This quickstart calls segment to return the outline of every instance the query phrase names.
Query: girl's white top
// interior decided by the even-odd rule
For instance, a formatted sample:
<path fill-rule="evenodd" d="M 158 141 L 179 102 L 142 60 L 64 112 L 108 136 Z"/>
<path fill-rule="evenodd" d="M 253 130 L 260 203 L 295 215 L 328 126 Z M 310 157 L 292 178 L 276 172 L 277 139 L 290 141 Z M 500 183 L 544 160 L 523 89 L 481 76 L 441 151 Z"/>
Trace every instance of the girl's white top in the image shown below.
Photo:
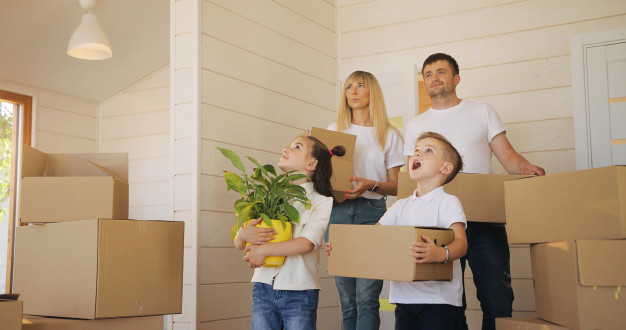
<path fill-rule="evenodd" d="M 319 249 L 323 244 L 323 237 L 329 221 L 333 203 L 332 197 L 327 197 L 316 192 L 312 182 L 308 182 L 300 185 L 306 189 L 307 196 L 310 200 L 312 205 L 308 211 L 303 204 L 299 202 L 293 204 L 300 214 L 300 223 L 296 226 L 293 234 L 293 238 L 303 237 L 309 240 L 315 246 L 313 250 L 305 254 L 299 255 L 287 256 L 284 263 L 281 267 L 264 267 L 256 268 L 251 282 L 259 282 L 273 285 L 274 290 L 297 290 L 320 289 L 318 270 L 319 266 Z"/>

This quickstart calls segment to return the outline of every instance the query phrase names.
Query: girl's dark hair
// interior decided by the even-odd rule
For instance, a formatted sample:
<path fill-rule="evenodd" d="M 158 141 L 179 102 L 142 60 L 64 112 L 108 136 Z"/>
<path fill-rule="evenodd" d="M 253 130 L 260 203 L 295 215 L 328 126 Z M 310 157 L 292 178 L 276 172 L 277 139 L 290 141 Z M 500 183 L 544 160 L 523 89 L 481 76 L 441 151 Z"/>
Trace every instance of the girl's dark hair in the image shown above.
<path fill-rule="evenodd" d="M 327 146 L 315 137 L 311 136 L 307 136 L 308 139 L 313 142 L 310 151 L 310 155 L 318 161 L 316 169 L 311 177 L 311 181 L 313 182 L 315 190 L 322 195 L 329 197 L 333 197 L 333 189 L 330 181 L 333 172 L 332 167 L 331 159 L 333 155 L 340 157 L 345 154 L 345 148 L 342 146 L 336 146 L 329 150 Z"/>

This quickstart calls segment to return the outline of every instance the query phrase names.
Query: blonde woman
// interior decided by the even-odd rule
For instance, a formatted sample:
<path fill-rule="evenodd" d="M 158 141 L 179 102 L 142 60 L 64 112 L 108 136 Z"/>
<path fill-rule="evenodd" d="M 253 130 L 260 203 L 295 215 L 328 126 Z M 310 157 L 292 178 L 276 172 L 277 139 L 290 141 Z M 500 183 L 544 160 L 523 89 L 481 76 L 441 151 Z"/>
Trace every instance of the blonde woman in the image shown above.
<path fill-rule="evenodd" d="M 353 189 L 345 192 L 346 200 L 341 204 L 334 206 L 331 215 L 329 224 L 375 225 L 386 211 L 386 195 L 397 195 L 397 182 L 399 169 L 404 163 L 402 152 L 403 141 L 401 135 L 389 122 L 381 88 L 376 78 L 370 73 L 362 71 L 354 71 L 345 81 L 343 90 L 345 95 L 339 105 L 337 122 L 329 125 L 328 129 L 355 135 L 357 136 L 353 162 Z M 339 292 L 345 330 L 379 329 L 380 322 L 379 309 L 379 297 L 383 284 L 381 280 L 342 277 L 336 276 L 335 280 Z M 328 241 L 328 230 L 325 237 Z"/>

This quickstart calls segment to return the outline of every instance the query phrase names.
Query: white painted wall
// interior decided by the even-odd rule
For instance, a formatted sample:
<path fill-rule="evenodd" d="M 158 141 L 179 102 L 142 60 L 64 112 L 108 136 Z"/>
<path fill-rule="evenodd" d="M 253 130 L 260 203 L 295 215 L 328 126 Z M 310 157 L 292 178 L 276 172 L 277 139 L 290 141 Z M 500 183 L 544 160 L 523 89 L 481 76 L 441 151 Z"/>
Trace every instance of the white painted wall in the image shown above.
<path fill-rule="evenodd" d="M 134 219 L 148 219 L 171 220 L 169 184 L 169 93 L 170 87 L 168 63 L 155 71 L 100 103 L 99 128 L 100 135 L 99 152 L 128 152 L 129 162 L 129 218 Z"/>
<path fill-rule="evenodd" d="M 0 80 L 0 89 L 11 92 L 33 97 L 33 137 L 32 142 L 33 146 L 45 152 L 97 152 L 97 116 L 98 102 L 66 95 L 45 89 L 22 85 Z"/>
<path fill-rule="evenodd" d="M 574 146 L 573 114 L 569 35 L 626 27 L 626 1 L 606 0 L 591 2 L 583 0 L 524 0 L 429 1 L 421 0 L 339 0 L 338 5 L 338 79 L 344 79 L 351 72 L 357 69 L 369 71 L 375 74 L 389 72 L 402 67 L 420 66 L 427 56 L 436 52 L 448 53 L 457 59 L 460 67 L 461 82 L 458 87 L 459 97 L 489 103 L 493 106 L 505 125 L 508 137 L 516 149 L 532 162 L 544 167 L 549 174 L 576 170 Z M 532 315 L 535 309 L 533 295 L 527 246 L 511 247 L 513 284 L 516 295 L 514 306 L 517 315 Z M 468 299 L 468 318 L 472 329 L 480 326 L 480 315 L 478 303 L 475 299 Z M 494 173 L 504 173 L 503 169 L 495 159 Z M 468 273 L 468 295 L 474 293 Z"/>
<path fill-rule="evenodd" d="M 242 252 L 234 249 L 229 237 L 234 220 L 233 205 L 236 195 L 225 194 L 226 188 L 222 173 L 223 169 L 235 170 L 215 147 L 230 148 L 242 156 L 249 155 L 264 163 L 277 163 L 281 149 L 304 131 L 314 126 L 325 127 L 335 118 L 336 65 L 335 8 L 333 3 L 321 0 L 309 1 L 260 0 L 255 1 L 212 0 L 201 3 L 201 67 L 200 71 L 201 143 L 200 155 L 201 173 L 201 216 L 199 221 L 198 290 L 198 320 L 200 329 L 241 329 L 249 327 L 252 270 L 242 260 Z M 319 328 L 332 329 L 340 325 L 337 294 L 332 278 L 328 278 L 324 268 L 319 313 Z"/>

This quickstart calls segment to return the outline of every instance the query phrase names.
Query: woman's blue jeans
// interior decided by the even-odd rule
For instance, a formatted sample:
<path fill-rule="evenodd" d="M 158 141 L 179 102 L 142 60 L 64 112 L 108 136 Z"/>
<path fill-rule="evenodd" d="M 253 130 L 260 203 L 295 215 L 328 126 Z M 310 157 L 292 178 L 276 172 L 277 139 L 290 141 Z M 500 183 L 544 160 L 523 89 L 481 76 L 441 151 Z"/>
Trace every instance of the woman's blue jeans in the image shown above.
<path fill-rule="evenodd" d="M 379 329 L 380 323 L 380 317 L 379 312 L 380 304 L 379 299 L 383 284 L 383 280 L 376 280 L 336 276 L 335 279 L 340 298 L 343 320 L 344 330 L 354 330 Z M 363 198 L 347 200 L 339 206 L 333 207 L 329 224 L 338 224 L 375 225 L 386 211 L 386 204 L 385 199 L 376 200 Z M 327 229 L 326 234 L 326 240 L 328 240 L 329 231 Z"/>

